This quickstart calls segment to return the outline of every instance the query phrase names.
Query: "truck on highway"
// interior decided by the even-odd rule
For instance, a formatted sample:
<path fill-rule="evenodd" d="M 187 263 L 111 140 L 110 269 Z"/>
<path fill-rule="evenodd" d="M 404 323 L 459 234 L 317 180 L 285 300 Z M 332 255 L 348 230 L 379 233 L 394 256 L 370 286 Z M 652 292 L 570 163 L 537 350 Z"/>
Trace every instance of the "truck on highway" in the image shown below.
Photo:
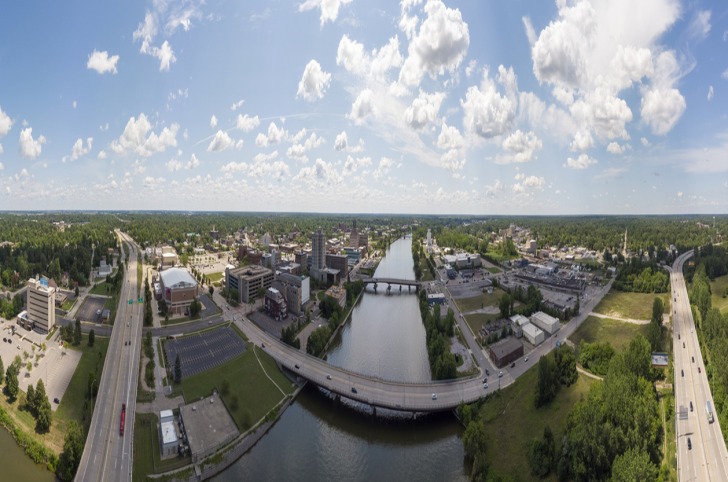
<path fill-rule="evenodd" d="M 120 436 L 124 436 L 125 420 L 125 416 L 126 406 L 124 402 L 122 405 L 121 415 L 120 426 Z"/>
<path fill-rule="evenodd" d="M 711 403 L 710 401 L 706 401 L 706 408 L 707 418 L 709 423 L 713 423 L 714 421 L 714 417 L 712 408 Z"/>

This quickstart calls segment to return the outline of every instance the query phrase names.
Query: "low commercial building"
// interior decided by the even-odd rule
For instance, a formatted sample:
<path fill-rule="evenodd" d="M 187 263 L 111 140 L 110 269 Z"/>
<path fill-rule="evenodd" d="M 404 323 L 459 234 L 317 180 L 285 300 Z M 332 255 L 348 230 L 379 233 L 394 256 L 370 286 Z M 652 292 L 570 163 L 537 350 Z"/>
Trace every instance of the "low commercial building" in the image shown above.
<path fill-rule="evenodd" d="M 161 457 L 164 458 L 174 456 L 178 454 L 179 446 L 179 442 L 174 419 L 174 415 L 172 410 L 164 410 L 160 412 L 159 436 Z"/>
<path fill-rule="evenodd" d="M 28 281 L 26 293 L 27 317 L 24 326 L 27 329 L 38 329 L 44 332 L 49 332 L 55 324 L 55 289 L 49 286 L 49 280 L 44 277 L 37 279 L 30 278 Z"/>
<path fill-rule="evenodd" d="M 509 337 L 488 346 L 488 351 L 492 361 L 499 368 L 501 368 L 523 356 L 524 352 L 523 344 L 517 339 Z"/>
<path fill-rule="evenodd" d="M 455 256 L 455 264 L 458 268 L 462 269 L 467 268 L 474 268 L 482 266 L 482 261 L 479 254 L 460 253 Z"/>
<path fill-rule="evenodd" d="M 531 315 L 530 319 L 531 323 L 538 327 L 544 331 L 551 335 L 557 332 L 560 328 L 560 322 L 558 319 L 551 316 L 543 312 L 539 311 Z"/>
<path fill-rule="evenodd" d="M 197 463 L 214 452 L 219 448 L 233 440 L 239 434 L 234 421 L 217 394 L 213 394 L 201 400 L 185 405 L 179 405 L 181 425 L 185 433 L 193 463 Z"/>
<path fill-rule="evenodd" d="M 544 342 L 545 337 L 544 332 L 539 328 L 530 323 L 527 323 L 521 327 L 524 336 L 532 345 L 537 346 Z"/>
<path fill-rule="evenodd" d="M 280 273 L 277 278 L 273 283 L 272 286 L 280 291 L 284 296 L 286 300 L 288 311 L 297 316 L 303 314 L 303 306 L 309 301 L 310 295 L 310 281 L 309 277 L 303 276 L 298 276 L 286 273 Z"/>
<path fill-rule="evenodd" d="M 272 287 L 266 290 L 264 301 L 264 306 L 267 313 L 273 318 L 277 320 L 282 320 L 288 317 L 287 303 L 281 292 L 277 289 Z"/>
<path fill-rule="evenodd" d="M 432 306 L 436 304 L 440 305 L 444 305 L 446 301 L 446 298 L 444 293 L 435 293 L 427 295 L 428 303 L 431 307 Z"/>
<path fill-rule="evenodd" d="M 522 326 L 529 323 L 529 319 L 522 315 L 518 314 L 510 317 L 512 324 L 512 328 L 513 334 L 518 338 L 522 338 L 523 334 Z"/>
<path fill-rule="evenodd" d="M 239 303 L 247 303 L 256 298 L 261 289 L 264 291 L 271 287 L 274 279 L 274 274 L 272 270 L 261 266 L 246 266 L 232 269 L 226 267 L 226 289 L 234 295 Z"/>
<path fill-rule="evenodd" d="M 182 314 L 187 313 L 192 302 L 197 299 L 198 293 L 198 284 L 195 278 L 190 275 L 186 270 L 179 268 L 171 268 L 160 272 L 159 277 L 161 292 L 161 296 L 167 305 L 168 312 L 172 314 Z"/>

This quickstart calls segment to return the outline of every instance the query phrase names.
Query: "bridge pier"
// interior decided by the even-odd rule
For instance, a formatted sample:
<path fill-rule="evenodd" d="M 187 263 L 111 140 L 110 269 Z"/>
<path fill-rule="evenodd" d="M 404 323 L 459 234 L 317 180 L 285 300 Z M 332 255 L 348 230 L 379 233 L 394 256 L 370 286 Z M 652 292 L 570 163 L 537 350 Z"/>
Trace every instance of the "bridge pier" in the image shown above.
<path fill-rule="evenodd" d="M 377 283 L 374 283 L 374 290 L 376 294 L 377 291 L 377 285 L 378 287 Z"/>
<path fill-rule="evenodd" d="M 377 414 L 376 407 L 377 406 L 372 406 L 373 411 L 372 414 L 375 418 Z"/>
<path fill-rule="evenodd" d="M 391 294 L 391 284 L 389 284 L 387 288 L 387 294 Z"/>
<path fill-rule="evenodd" d="M 401 294 L 402 290 L 402 285 L 399 285 L 399 291 Z"/>

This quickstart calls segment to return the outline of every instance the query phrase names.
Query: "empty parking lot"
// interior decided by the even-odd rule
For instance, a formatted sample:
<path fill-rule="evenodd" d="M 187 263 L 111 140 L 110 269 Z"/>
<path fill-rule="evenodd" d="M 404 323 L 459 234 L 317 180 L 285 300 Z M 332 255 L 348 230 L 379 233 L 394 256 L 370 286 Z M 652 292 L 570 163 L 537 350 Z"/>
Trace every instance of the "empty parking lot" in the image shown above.
<path fill-rule="evenodd" d="M 179 354 L 183 377 L 191 376 L 210 369 L 228 361 L 244 352 L 245 348 L 245 343 L 231 327 L 223 327 L 218 329 L 184 337 L 179 339 L 165 341 L 164 348 L 168 367 L 173 370 L 177 354 Z"/>

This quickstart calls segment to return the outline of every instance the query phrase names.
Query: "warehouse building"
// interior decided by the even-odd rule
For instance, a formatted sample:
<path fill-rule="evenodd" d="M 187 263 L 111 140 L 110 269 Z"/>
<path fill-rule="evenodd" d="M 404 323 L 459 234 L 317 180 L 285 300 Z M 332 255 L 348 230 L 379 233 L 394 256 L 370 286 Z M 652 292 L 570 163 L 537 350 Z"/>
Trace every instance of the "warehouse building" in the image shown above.
<path fill-rule="evenodd" d="M 544 332 L 539 328 L 530 323 L 527 323 L 521 327 L 522 329 L 523 335 L 532 345 L 537 346 L 544 342 L 545 337 Z"/>
<path fill-rule="evenodd" d="M 543 312 L 539 311 L 531 315 L 530 319 L 531 323 L 538 327 L 550 335 L 552 335 L 557 332 L 560 328 L 560 322 L 558 319 L 551 316 Z"/>
<path fill-rule="evenodd" d="M 523 356 L 524 352 L 523 344 L 519 341 L 517 339 L 509 337 L 488 346 L 488 351 L 491 358 L 496 367 L 501 368 Z"/>
<path fill-rule="evenodd" d="M 159 436 L 161 457 L 165 458 L 178 455 L 179 443 L 173 414 L 173 410 L 164 410 L 160 412 Z"/>

